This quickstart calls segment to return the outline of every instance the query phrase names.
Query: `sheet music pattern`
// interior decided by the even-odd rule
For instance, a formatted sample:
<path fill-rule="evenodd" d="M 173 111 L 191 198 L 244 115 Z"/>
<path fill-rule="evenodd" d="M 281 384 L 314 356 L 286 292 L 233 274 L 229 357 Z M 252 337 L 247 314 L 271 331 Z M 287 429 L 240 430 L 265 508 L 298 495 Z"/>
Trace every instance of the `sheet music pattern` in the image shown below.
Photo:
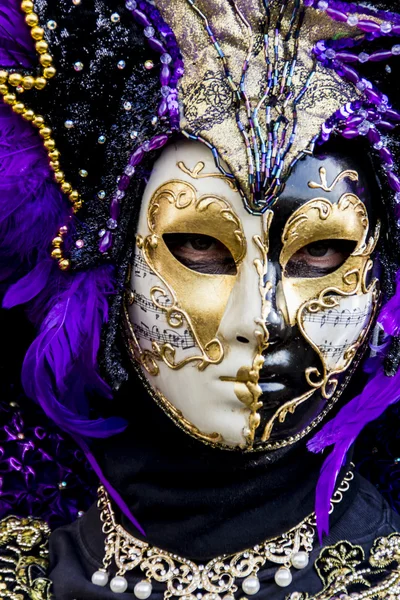
<path fill-rule="evenodd" d="M 372 293 L 346 297 L 335 296 L 339 303 L 336 307 L 315 312 L 303 311 L 302 321 L 305 332 L 309 338 L 318 348 L 322 355 L 327 368 L 332 371 L 344 368 L 346 361 L 346 353 L 358 340 L 369 321 L 372 311 Z"/>
<path fill-rule="evenodd" d="M 132 267 L 132 280 L 133 302 L 129 310 L 134 332 L 143 350 L 152 351 L 152 343 L 156 341 L 160 347 L 169 343 L 176 351 L 176 361 L 182 360 L 189 355 L 197 355 L 198 348 L 187 322 L 178 328 L 172 328 L 167 319 L 166 313 L 162 306 L 169 307 L 173 303 L 167 295 L 157 294 L 157 301 L 162 307 L 155 305 L 151 298 L 151 292 L 154 287 L 166 288 L 164 284 L 154 271 L 149 267 L 140 250 L 136 249 Z"/>
<path fill-rule="evenodd" d="M 155 275 L 148 265 L 140 253 L 135 253 L 132 266 L 132 270 L 135 278 L 140 278 L 145 279 L 148 274 Z"/>
<path fill-rule="evenodd" d="M 176 348 L 187 350 L 196 346 L 194 339 L 190 332 L 186 328 L 181 334 L 177 330 L 169 329 L 161 329 L 155 325 L 150 328 L 146 323 L 142 322 L 139 324 L 134 324 L 133 326 L 136 337 L 151 342 L 155 341 L 161 345 L 167 343 Z"/>

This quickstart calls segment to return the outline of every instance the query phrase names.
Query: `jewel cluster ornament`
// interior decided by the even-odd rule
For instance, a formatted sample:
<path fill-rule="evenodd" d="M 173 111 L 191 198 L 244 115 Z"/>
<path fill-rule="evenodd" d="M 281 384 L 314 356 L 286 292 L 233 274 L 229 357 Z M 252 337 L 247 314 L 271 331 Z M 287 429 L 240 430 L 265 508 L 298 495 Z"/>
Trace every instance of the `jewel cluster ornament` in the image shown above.
<path fill-rule="evenodd" d="M 102 568 L 93 573 L 91 581 L 95 585 L 103 587 L 109 584 L 111 591 L 117 594 L 125 592 L 128 588 L 126 573 L 138 567 L 144 574 L 145 578 L 134 585 L 133 594 L 138 600 L 145 600 L 151 596 L 153 589 L 152 581 L 166 584 L 164 598 L 179 597 L 185 600 L 233 600 L 235 594 L 240 588 L 247 596 L 255 596 L 261 588 L 258 572 L 268 562 L 279 565 L 274 578 L 277 585 L 283 588 L 288 587 L 292 582 L 292 568 L 300 570 L 305 569 L 309 563 L 309 556 L 313 548 L 315 533 L 315 514 L 310 515 L 288 532 L 238 553 L 216 557 L 205 564 L 197 565 L 195 562 L 152 546 L 128 533 L 117 521 L 108 495 L 104 487 L 100 487 L 98 493 L 98 506 L 105 536 L 105 554 Z M 354 475 L 349 471 L 336 491 L 331 501 L 331 512 L 347 490 Z M 114 561 L 117 571 L 110 579 L 111 566 Z"/>
<path fill-rule="evenodd" d="M 362 65 L 369 62 L 378 63 L 400 57 L 400 43 L 394 43 L 390 49 L 379 48 L 372 52 L 357 52 L 357 47 L 366 42 L 374 42 L 381 38 L 400 37 L 400 21 L 393 22 L 369 15 L 362 18 L 351 12 L 344 12 L 336 2 L 305 0 L 305 5 L 325 11 L 334 21 L 345 22 L 361 32 L 356 40 L 352 37 L 344 37 L 337 40 L 319 41 L 313 48 L 314 54 L 323 67 L 334 70 L 340 77 L 352 83 L 360 91 L 361 100 L 348 103 L 329 117 L 322 127 L 321 134 L 317 142 L 326 143 L 334 133 L 348 139 L 363 137 L 371 144 L 373 150 L 379 154 L 389 187 L 393 190 L 396 202 L 400 202 L 400 179 L 395 170 L 394 157 L 385 139 L 385 134 L 394 130 L 400 124 L 400 113 L 393 108 L 388 97 L 357 71 L 357 65 Z"/>
<path fill-rule="evenodd" d="M 154 6 L 145 0 L 129 0 L 117 10 L 103 1 L 90 0 L 65 3 L 54 3 L 48 0 L 21 0 L 15 7 L 16 19 L 24 33 L 16 67 L 0 66 L 0 92 L 4 102 L 38 129 L 55 180 L 72 205 L 71 217 L 60 222 L 51 245 L 51 255 L 64 271 L 71 267 L 71 258 L 75 262 L 95 245 L 103 255 L 111 248 L 118 224 L 118 206 L 134 173 L 129 160 L 137 161 L 136 150 L 145 151 L 160 147 L 179 126 L 179 108 L 177 98 L 177 83 L 183 71 L 183 64 L 174 35 Z M 74 216 L 82 207 L 84 202 L 92 220 L 90 234 L 85 226 L 77 232 L 84 216 L 77 221 Z M 78 238 L 84 245 L 72 243 L 72 237 Z M 93 231 L 93 220 L 97 221 L 97 231 Z M 138 136 L 131 137 L 131 131 L 138 131 Z"/>

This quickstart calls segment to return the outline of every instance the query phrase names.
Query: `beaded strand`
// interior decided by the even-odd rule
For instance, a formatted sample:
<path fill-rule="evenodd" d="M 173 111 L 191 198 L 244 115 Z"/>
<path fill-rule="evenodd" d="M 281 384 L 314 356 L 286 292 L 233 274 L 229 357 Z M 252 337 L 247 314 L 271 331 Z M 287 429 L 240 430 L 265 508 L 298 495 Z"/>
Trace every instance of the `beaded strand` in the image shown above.
<path fill-rule="evenodd" d="M 384 19 L 379 24 L 372 19 L 361 19 L 353 13 L 346 13 L 336 7 L 334 2 L 329 2 L 325 0 L 305 0 L 305 5 L 325 11 L 328 16 L 336 21 L 344 22 L 366 33 L 357 41 L 346 38 L 340 40 L 320 41 L 312 48 L 317 60 L 326 68 L 333 69 L 340 77 L 349 81 L 363 94 L 362 100 L 346 104 L 326 121 L 322 127 L 319 143 L 323 143 L 328 141 L 334 131 L 346 139 L 353 139 L 361 136 L 366 137 L 373 149 L 377 151 L 382 162 L 390 188 L 394 191 L 396 203 L 400 203 L 400 178 L 394 171 L 394 158 L 384 139 L 384 133 L 393 130 L 400 122 L 400 113 L 391 107 L 388 97 L 380 92 L 369 80 L 360 76 L 356 69 L 349 65 L 363 64 L 369 62 L 383 62 L 400 55 L 400 44 L 394 44 L 390 50 L 384 50 L 380 49 L 371 53 L 350 51 L 365 40 L 372 41 L 382 37 L 400 36 L 400 25 Z"/>
<path fill-rule="evenodd" d="M 160 76 L 161 92 L 161 99 L 158 109 L 158 116 L 163 120 L 168 119 L 171 132 L 179 128 L 178 82 L 184 71 L 183 63 L 175 37 L 171 29 L 163 20 L 158 10 L 145 1 L 127 0 L 126 7 L 131 13 L 136 22 L 144 27 L 144 34 L 151 49 L 160 54 L 161 70 Z M 107 229 L 103 228 L 99 231 L 100 240 L 99 245 L 99 251 L 103 254 L 109 251 L 113 244 L 113 232 L 117 229 L 122 199 L 123 199 L 138 166 L 142 161 L 147 153 L 159 149 L 165 145 L 169 138 L 169 134 L 159 134 L 135 147 L 131 155 L 123 173 L 120 177 L 115 191 L 111 199 L 109 217 L 106 224 Z M 156 31 L 158 32 L 160 39 L 156 38 Z"/>

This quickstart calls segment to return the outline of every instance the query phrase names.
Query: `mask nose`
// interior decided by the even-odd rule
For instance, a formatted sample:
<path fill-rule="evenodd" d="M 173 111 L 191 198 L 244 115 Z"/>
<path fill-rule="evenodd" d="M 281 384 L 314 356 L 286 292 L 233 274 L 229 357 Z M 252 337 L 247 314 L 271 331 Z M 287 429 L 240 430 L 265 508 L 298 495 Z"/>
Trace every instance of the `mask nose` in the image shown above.
<path fill-rule="evenodd" d="M 271 307 L 266 320 L 266 326 L 269 333 L 269 345 L 275 345 L 286 342 L 289 338 L 291 334 L 292 328 L 285 318 L 284 313 L 285 309 L 282 305 L 284 301 L 282 294 L 279 294 L 279 290 L 281 286 L 282 277 L 282 273 L 280 265 L 274 262 L 269 261 L 268 268 L 268 273 L 267 280 L 271 283 L 271 287 L 267 295 L 267 299 L 269 300 Z"/>

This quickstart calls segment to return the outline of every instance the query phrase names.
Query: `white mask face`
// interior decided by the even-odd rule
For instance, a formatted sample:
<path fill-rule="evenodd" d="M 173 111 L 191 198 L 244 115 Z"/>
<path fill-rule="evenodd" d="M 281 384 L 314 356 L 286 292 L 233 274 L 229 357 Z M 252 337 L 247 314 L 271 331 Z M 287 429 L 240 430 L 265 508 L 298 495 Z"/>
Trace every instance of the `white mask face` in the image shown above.
<path fill-rule="evenodd" d="M 144 192 L 137 230 L 137 242 L 131 273 L 131 289 L 126 302 L 126 337 L 128 346 L 151 386 L 155 398 L 162 407 L 182 428 L 203 441 L 221 446 L 251 449 L 267 442 L 276 423 L 284 421 L 288 412 L 309 400 L 318 388 L 327 399 L 332 387 L 330 375 L 347 369 L 349 362 L 344 357 L 355 344 L 360 344 L 370 323 L 376 292 L 360 285 L 350 294 L 343 288 L 346 314 L 354 309 L 363 312 L 363 318 L 351 320 L 351 335 L 343 334 L 347 340 L 334 366 L 320 354 L 324 369 L 309 366 L 310 381 L 306 382 L 306 375 L 303 370 L 304 388 L 293 394 L 288 406 L 275 408 L 270 419 L 262 418 L 262 396 L 270 388 L 260 385 L 260 374 L 270 339 L 267 323 L 271 308 L 271 297 L 277 298 L 280 316 L 290 328 L 300 319 L 303 338 L 316 355 L 321 344 L 313 319 L 306 316 L 314 307 L 308 303 L 333 286 L 321 284 L 321 277 L 312 280 L 311 290 L 305 292 L 304 278 L 298 276 L 294 285 L 291 277 L 284 277 L 278 282 L 269 274 L 268 259 L 270 230 L 273 214 L 269 210 L 263 215 L 252 215 L 247 212 L 233 180 L 223 176 L 216 166 L 211 152 L 201 143 L 182 141 L 167 148 L 156 163 Z M 363 273 L 373 246 L 361 257 L 354 257 L 351 265 Z M 292 241 L 282 239 L 281 263 L 287 263 L 293 253 L 290 245 Z M 360 226 L 353 243 L 359 247 L 365 240 L 369 228 Z M 335 331 L 324 326 L 323 344 L 335 341 Z M 317 372 L 324 377 L 324 382 L 315 382 Z M 335 287 L 335 297 L 341 299 L 342 293 Z M 294 227 L 289 218 L 286 230 Z"/>

